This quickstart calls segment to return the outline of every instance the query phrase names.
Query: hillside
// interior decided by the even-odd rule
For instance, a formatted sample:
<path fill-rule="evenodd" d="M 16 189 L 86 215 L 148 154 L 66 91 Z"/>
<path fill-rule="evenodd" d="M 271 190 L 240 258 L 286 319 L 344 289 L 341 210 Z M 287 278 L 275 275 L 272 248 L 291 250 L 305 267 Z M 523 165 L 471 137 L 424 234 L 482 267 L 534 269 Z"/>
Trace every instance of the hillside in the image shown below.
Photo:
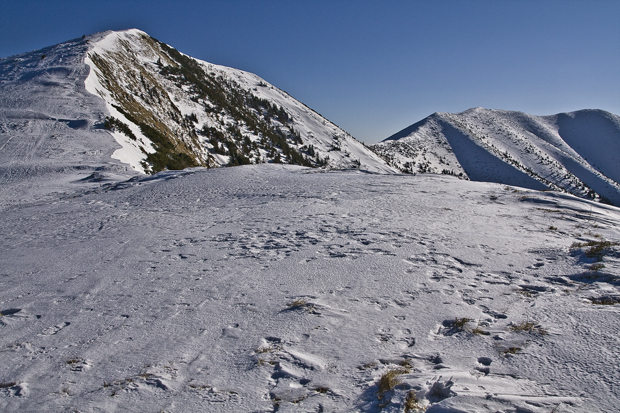
<path fill-rule="evenodd" d="M 103 97 L 113 118 L 130 129 L 115 128 L 115 137 L 124 148 L 115 155 L 137 168 L 155 172 L 164 168 L 177 169 L 188 166 L 215 166 L 273 162 L 344 169 L 355 168 L 378 172 L 393 172 L 382 160 L 344 131 L 284 92 L 251 73 L 212 64 L 189 57 L 137 30 L 104 34 L 89 51 L 86 61 L 93 71 L 85 83 L 88 90 Z"/>
<path fill-rule="evenodd" d="M 251 163 L 285 163 L 332 169 L 356 168 L 373 172 L 395 172 L 382 159 L 341 129 L 287 94 L 253 74 L 193 59 L 137 30 L 105 32 L 16 56 L 0 59 L 0 186 L 7 195 L 4 199 L 18 198 L 25 188 L 32 194 L 71 191 L 78 187 L 109 180 L 119 181 L 138 173 L 149 173 L 195 166 L 213 167 Z"/>
<path fill-rule="evenodd" d="M 93 178 L 103 180 L 123 180 L 133 175 L 131 167 L 112 158 L 112 154 L 120 147 L 109 133 L 102 128 L 107 111 L 103 99 L 86 91 L 84 82 L 89 74 L 89 67 L 83 62 L 90 45 L 87 39 L 76 39 L 58 45 L 12 57 L 0 59 L 0 196 L 0 203 L 10 203 L 25 199 L 38 199 L 41 195 L 67 191 L 72 192 L 81 187 L 91 187 L 100 183 L 79 181 L 93 174 Z"/>
<path fill-rule="evenodd" d="M 620 205 L 620 117 L 600 110 L 585 110 L 548 116 L 534 116 L 520 112 L 474 108 L 458 114 L 436 113 L 373 146 L 375 150 L 401 170 L 412 173 L 423 172 L 452 174 L 478 181 L 496 182 L 536 189 L 553 189 Z"/>

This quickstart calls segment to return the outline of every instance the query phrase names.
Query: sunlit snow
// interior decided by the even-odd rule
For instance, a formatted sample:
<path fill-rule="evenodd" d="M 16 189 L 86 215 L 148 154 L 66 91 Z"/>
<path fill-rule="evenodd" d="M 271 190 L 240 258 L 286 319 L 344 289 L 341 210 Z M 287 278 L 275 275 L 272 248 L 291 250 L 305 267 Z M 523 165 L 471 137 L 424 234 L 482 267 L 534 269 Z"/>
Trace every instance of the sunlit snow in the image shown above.
<path fill-rule="evenodd" d="M 574 241 L 618 240 L 619 211 L 570 196 L 434 176 L 371 175 L 358 172 L 317 172 L 312 169 L 263 165 L 220 169 L 171 172 L 49 202 L 28 204 L 3 210 L 0 303 L 3 345 L 0 355 L 0 375 L 7 384 L 0 392 L 2 410 L 70 409 L 202 411 L 381 411 L 401 411 L 411 390 L 428 411 L 521 411 L 548 412 L 560 404 L 562 412 L 611 411 L 618 402 L 618 308 L 594 303 L 590 300 L 619 297 L 617 286 L 620 263 L 616 245 L 605 250 L 600 262 L 584 255 L 585 248 L 569 250 Z M 405 367 L 398 386 L 378 398 L 378 380 L 386 371 Z M 532 331 L 511 330 L 524 323 L 532 323 Z M 471 320 L 456 328 L 455 318 Z"/>
<path fill-rule="evenodd" d="M 195 168 L 144 175 L 128 165 L 138 159 L 119 156 L 119 143 L 100 125 L 111 110 L 100 96 L 92 94 L 86 55 L 103 34 L 0 60 L 0 408 L 3 412 L 71 411 L 262 412 L 612 412 L 620 405 L 620 326 L 620 209 L 559 192 L 541 191 L 503 184 L 475 182 L 437 174 L 378 174 L 393 170 L 348 136 L 340 141 L 351 156 L 365 156 L 366 171 L 317 169 L 271 164 L 224 168 Z M 336 127 L 269 85 L 257 88 L 261 96 L 295 109 L 296 126 L 309 135 Z M 243 72 L 220 68 L 247 85 L 261 80 Z M 327 135 L 315 136 L 317 145 L 330 145 Z"/>

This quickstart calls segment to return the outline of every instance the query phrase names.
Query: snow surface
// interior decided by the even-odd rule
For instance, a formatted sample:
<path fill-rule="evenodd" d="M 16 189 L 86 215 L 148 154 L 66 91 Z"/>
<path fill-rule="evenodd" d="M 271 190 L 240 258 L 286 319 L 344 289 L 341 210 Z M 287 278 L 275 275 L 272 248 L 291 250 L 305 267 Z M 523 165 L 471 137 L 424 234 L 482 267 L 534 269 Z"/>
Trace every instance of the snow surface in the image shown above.
<path fill-rule="evenodd" d="M 108 132 L 102 129 L 102 123 L 107 113 L 104 100 L 86 91 L 84 82 L 88 75 L 89 67 L 82 61 L 90 46 L 88 38 L 74 40 L 40 50 L 0 60 L 0 204 L 20 202 L 27 198 L 32 200 L 55 191 L 72 193 L 81 185 L 93 186 L 87 179 L 94 174 L 101 180 L 125 180 L 134 174 L 128 166 L 110 157 L 118 147 Z M 94 42 L 100 37 L 96 35 L 90 37 Z"/>
<path fill-rule="evenodd" d="M 612 412 L 620 405 L 619 330 L 620 306 L 592 304 L 592 298 L 618 298 L 619 246 L 607 247 L 599 262 L 584 255 L 585 248 L 569 249 L 572 243 L 598 240 L 619 241 L 620 210 L 569 195 L 467 181 L 440 175 L 381 175 L 358 172 L 328 172 L 298 167 L 265 165 L 165 172 L 87 191 L 2 208 L 0 251 L 0 411 L 48 411 L 373 412 L 401 412 L 411 391 L 427 412 Z M 384 372 L 406 368 L 395 388 L 378 395 L 378 384 Z M 513 327 L 532 322 L 530 333 Z M 453 321 L 469 317 L 462 330 Z"/>

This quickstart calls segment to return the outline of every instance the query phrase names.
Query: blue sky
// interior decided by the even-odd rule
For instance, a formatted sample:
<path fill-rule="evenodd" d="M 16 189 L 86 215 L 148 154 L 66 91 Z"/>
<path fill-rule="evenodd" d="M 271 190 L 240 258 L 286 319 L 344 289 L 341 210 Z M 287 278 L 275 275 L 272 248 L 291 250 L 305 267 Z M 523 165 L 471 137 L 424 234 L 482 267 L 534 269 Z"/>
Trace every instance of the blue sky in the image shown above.
<path fill-rule="evenodd" d="M 198 1 L 182 0 L 172 1 L 0 0 L 0 58 L 24 52 L 100 31 L 138 28 L 188 54 L 207 61 L 253 72 L 305 103 L 362 141 L 373 144 L 435 112 L 459 112 L 475 106 L 522 111 L 537 115 L 545 115 L 587 108 L 603 109 L 620 115 L 620 1 L 523 0 L 327 1 L 259 0 Z"/>

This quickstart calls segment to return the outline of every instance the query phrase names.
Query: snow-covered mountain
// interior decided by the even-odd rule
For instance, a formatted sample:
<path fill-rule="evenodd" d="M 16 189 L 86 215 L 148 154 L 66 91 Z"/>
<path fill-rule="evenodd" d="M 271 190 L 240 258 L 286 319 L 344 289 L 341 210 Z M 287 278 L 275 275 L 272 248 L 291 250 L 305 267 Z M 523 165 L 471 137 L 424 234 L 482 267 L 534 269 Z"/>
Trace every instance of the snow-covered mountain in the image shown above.
<path fill-rule="evenodd" d="M 502 183 L 534 189 L 550 189 L 564 191 L 583 197 L 590 197 L 620 205 L 620 117 L 601 110 L 585 110 L 548 116 L 535 116 L 520 112 L 474 108 L 457 114 L 436 113 L 373 146 L 374 150 L 379 153 L 393 165 L 406 172 L 426 172 L 452 174 L 473 180 Z"/>
<path fill-rule="evenodd" d="M 85 61 L 93 70 L 86 82 L 87 90 L 104 98 L 113 119 L 108 122 L 123 150 L 117 152 L 116 156 L 139 170 L 141 166 L 147 171 L 156 171 L 164 168 L 179 169 L 185 166 L 216 166 L 252 163 L 276 162 L 341 169 L 356 168 L 378 172 L 394 172 L 382 160 L 347 133 L 306 106 L 254 74 L 197 60 L 181 53 L 169 46 L 150 37 L 146 33 L 135 30 L 103 33 L 96 37 Z"/>
<path fill-rule="evenodd" d="M 464 412 L 599 413 L 616 411 L 619 405 L 620 215 L 618 208 L 562 193 L 509 186 L 550 187 L 553 176 L 536 176 L 550 160 L 538 167 L 521 145 L 544 158 L 541 147 L 564 162 L 553 161 L 581 178 L 569 158 L 588 171 L 586 161 L 599 167 L 592 174 L 614 180 L 615 116 L 598 112 L 580 112 L 549 119 L 505 114 L 512 135 L 500 134 L 499 112 L 471 111 L 477 128 L 456 115 L 438 114 L 402 133 L 411 137 L 392 141 L 392 162 L 410 170 L 436 171 L 490 180 L 501 177 L 502 184 L 464 180 L 447 175 L 366 173 L 394 170 L 327 120 L 254 75 L 194 60 L 136 30 L 97 34 L 0 61 L 0 383 L 0 411 L 5 412 L 362 412 Z M 216 166 L 260 161 L 298 162 L 293 166 L 272 162 L 227 168 L 199 167 L 156 172 L 193 165 Z M 595 129 L 588 148 L 578 138 Z M 386 155 L 389 144 L 377 145 Z"/>
<path fill-rule="evenodd" d="M 193 59 L 135 29 L 118 32 L 104 32 L 43 49 L 0 60 L 0 182 L 36 179 L 35 187 L 52 174 L 80 171 L 80 176 L 86 177 L 96 171 L 98 179 L 114 178 L 114 174 L 149 173 L 192 166 L 218 166 L 250 163 L 279 162 L 334 169 L 356 168 L 376 172 L 395 172 L 382 159 L 341 129 L 286 93 L 253 74 Z"/>

